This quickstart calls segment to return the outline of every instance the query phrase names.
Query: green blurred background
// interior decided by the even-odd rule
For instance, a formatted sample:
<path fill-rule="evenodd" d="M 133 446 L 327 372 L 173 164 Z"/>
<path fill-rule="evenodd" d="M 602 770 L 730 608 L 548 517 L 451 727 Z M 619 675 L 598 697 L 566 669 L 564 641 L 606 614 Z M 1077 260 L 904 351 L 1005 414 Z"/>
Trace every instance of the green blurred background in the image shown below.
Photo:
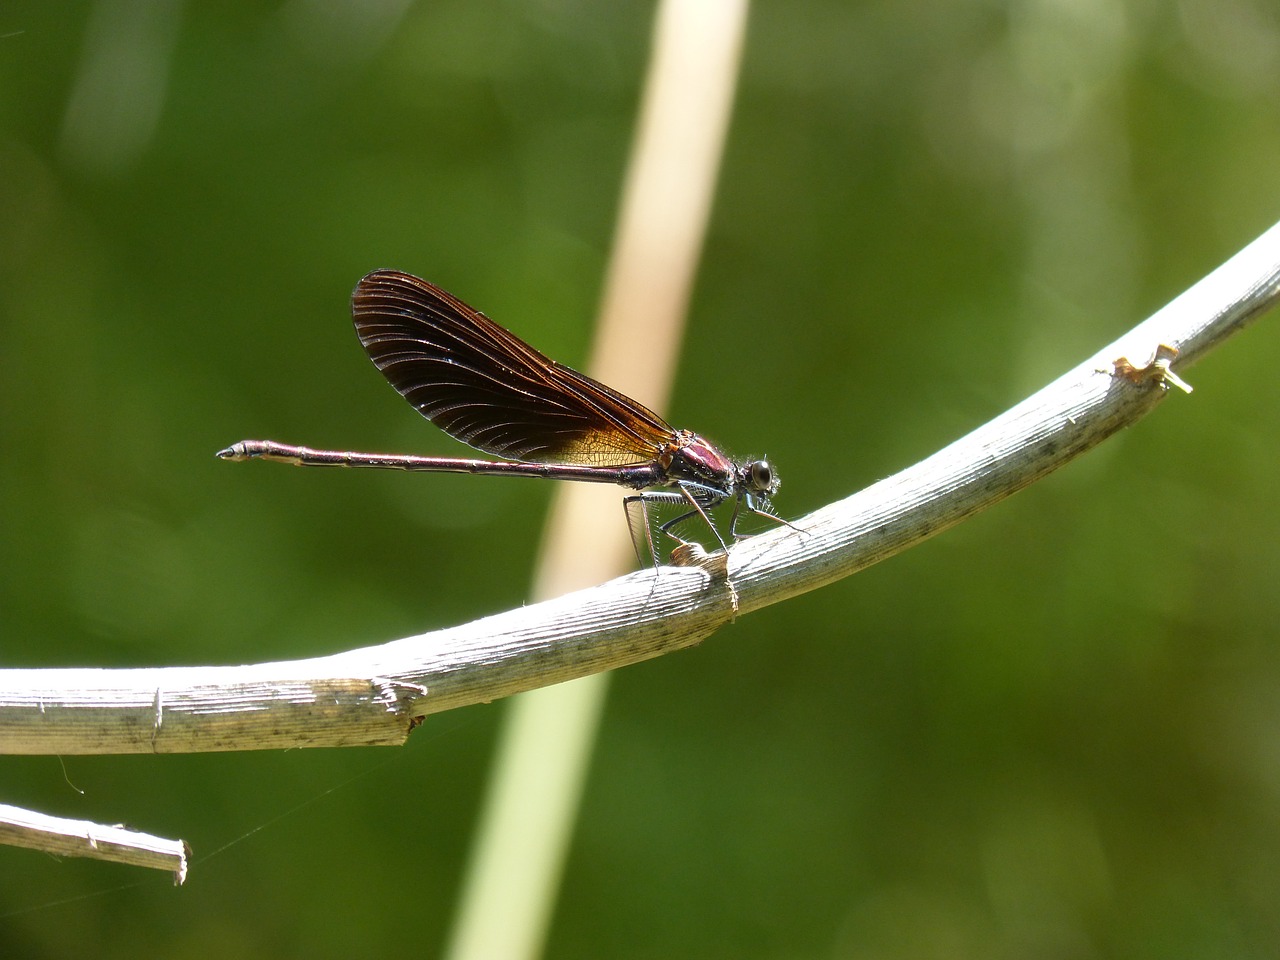
<path fill-rule="evenodd" d="M 371 267 L 398 267 L 436 280 L 567 363 L 582 362 L 599 293 L 654 15 L 650 4 L 508 3 L 50 4 L 27 1 L 0 7 L 0 652 L 8 666 L 236 663 L 322 654 L 474 619 L 525 600 L 548 485 L 222 464 L 213 451 L 247 435 L 349 448 L 461 453 L 393 394 L 359 350 L 346 313 L 350 288 Z M 1198 389 L 1031 490 L 910 553 L 835 586 L 746 617 L 700 647 L 617 675 L 549 942 L 548 957 L 1273 957 L 1280 950 L 1280 645 L 1276 644 L 1278 339 L 1266 320 L 1186 374 Z M 769 454 L 785 479 L 777 507 L 793 518 L 913 462 L 1002 410 L 1152 312 L 1280 217 L 1280 17 L 1270 0 L 1051 3 L 815 3 L 758 3 L 671 415 L 740 454 Z M 9 957 L 336 957 L 439 953 L 454 905 L 502 703 L 433 717 L 405 749 L 146 757 L 4 758 L 1 801 L 188 838 L 198 859 L 186 888 L 121 867 L 0 848 L 0 954 Z"/>

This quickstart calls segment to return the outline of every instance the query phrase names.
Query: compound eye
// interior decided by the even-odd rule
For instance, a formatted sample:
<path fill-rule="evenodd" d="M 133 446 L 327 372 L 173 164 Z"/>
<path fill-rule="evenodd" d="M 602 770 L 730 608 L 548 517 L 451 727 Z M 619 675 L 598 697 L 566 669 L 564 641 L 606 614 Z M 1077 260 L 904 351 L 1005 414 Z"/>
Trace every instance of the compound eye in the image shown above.
<path fill-rule="evenodd" d="M 752 461 L 747 468 L 747 475 L 748 485 L 758 492 L 771 493 L 776 482 L 771 466 L 766 460 Z"/>

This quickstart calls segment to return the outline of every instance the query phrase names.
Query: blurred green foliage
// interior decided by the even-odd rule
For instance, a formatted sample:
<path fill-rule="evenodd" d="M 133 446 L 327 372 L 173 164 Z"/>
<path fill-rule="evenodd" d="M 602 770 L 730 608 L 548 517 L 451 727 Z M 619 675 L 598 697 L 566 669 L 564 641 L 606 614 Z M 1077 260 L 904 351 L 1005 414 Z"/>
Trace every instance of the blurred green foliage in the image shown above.
<path fill-rule="evenodd" d="M 17 3 L 0 10 L 0 659 L 21 666 L 231 663 L 319 654 L 472 619 L 523 602 L 548 490 L 541 484 L 227 465 L 213 451 L 246 435 L 341 447 L 459 453 L 390 391 L 359 350 L 346 318 L 349 289 L 371 267 L 399 267 L 434 279 L 570 364 L 585 355 L 648 49 L 649 5 L 475 0 L 413 5 Z M 624 671 L 617 677 L 547 954 L 556 957 L 1271 957 L 1280 952 L 1280 653 L 1276 635 L 1280 535 L 1274 501 L 1280 409 L 1272 389 L 1280 342 L 1266 320 L 1186 374 L 1198 390 L 1017 498 L 902 557 L 828 589 L 747 617 L 696 650 Z M 779 510 L 794 517 L 911 463 L 1010 405 L 1167 301 L 1276 220 L 1280 210 L 1280 17 L 1266 0 L 925 5 L 812 0 L 754 7 L 733 126 L 671 419 L 780 466 Z M 15 957 L 339 957 L 441 949 L 501 704 L 433 718 L 405 750 L 3 760 L 4 801 L 189 838 L 198 860 L 185 889 L 125 868 L 0 849 L 0 954 Z"/>

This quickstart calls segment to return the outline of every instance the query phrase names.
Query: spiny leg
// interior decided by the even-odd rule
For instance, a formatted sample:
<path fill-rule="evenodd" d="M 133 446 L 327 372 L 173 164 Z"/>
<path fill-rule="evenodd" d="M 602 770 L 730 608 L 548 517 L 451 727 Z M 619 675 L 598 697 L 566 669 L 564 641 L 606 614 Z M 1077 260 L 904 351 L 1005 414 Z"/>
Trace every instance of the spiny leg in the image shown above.
<path fill-rule="evenodd" d="M 651 491 L 624 497 L 624 506 L 632 539 L 638 558 L 643 564 L 643 557 L 640 550 L 636 518 L 637 510 L 643 518 L 644 537 L 656 567 L 659 561 L 657 545 L 653 540 L 648 512 L 648 503 L 689 505 L 693 508 L 658 525 L 658 530 L 679 544 L 684 545 L 690 543 L 674 532 L 674 528 L 696 516 L 700 516 L 705 521 L 722 548 L 727 549 L 727 545 L 703 505 L 692 491 L 682 483 L 677 491 Z"/>
<path fill-rule="evenodd" d="M 649 555 L 655 569 L 660 565 L 657 546 L 652 535 L 652 530 L 647 507 L 647 501 L 645 495 L 631 495 L 623 498 L 624 511 L 631 540 L 638 562 L 643 569 L 645 562 L 645 558 L 641 550 L 641 540 L 648 546 Z"/>
<path fill-rule="evenodd" d="M 736 528 L 741 515 L 741 508 L 745 500 L 747 509 L 752 513 L 786 526 L 801 533 L 806 533 L 790 522 L 759 506 L 750 495 L 743 495 L 736 499 L 730 523 L 730 534 L 736 541 L 753 535 L 749 534 L 739 534 Z"/>
<path fill-rule="evenodd" d="M 661 531 L 681 543 L 686 542 L 671 531 L 672 528 L 696 515 L 701 517 L 710 529 L 722 548 L 727 550 L 728 546 L 708 514 L 702 501 L 691 491 L 695 488 L 704 489 L 688 483 L 680 483 L 678 487 L 679 495 L 667 493 L 668 502 L 677 502 L 681 499 L 694 509 L 658 526 Z M 712 501 L 707 505 L 713 505 L 721 500 Z"/>

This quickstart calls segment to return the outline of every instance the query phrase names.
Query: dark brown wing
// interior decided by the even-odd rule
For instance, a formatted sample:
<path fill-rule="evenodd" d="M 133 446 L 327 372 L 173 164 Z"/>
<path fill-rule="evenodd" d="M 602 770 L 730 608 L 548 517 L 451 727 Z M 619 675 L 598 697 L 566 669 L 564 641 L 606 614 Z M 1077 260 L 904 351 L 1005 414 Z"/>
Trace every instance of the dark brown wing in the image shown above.
<path fill-rule="evenodd" d="M 673 434 L 671 427 L 649 409 L 600 383 L 550 359 L 442 289 L 413 275 L 386 270 L 372 272 L 361 280 L 353 293 L 352 307 L 355 329 L 367 353 L 384 376 L 420 413 L 450 435 L 482 451 L 508 459 L 613 466 L 652 460 Z"/>

